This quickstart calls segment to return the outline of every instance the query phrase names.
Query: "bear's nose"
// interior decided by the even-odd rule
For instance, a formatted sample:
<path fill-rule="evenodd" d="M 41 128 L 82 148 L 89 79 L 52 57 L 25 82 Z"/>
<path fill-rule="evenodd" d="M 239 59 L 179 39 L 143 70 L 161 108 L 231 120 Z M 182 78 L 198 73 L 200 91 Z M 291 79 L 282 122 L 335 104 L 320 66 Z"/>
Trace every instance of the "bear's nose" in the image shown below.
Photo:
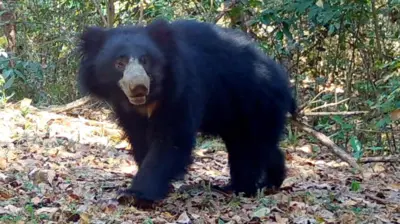
<path fill-rule="evenodd" d="M 146 96 L 148 94 L 148 90 L 145 85 L 141 85 L 141 84 L 139 85 L 130 85 L 129 87 L 131 94 L 132 97 L 139 97 Z"/>

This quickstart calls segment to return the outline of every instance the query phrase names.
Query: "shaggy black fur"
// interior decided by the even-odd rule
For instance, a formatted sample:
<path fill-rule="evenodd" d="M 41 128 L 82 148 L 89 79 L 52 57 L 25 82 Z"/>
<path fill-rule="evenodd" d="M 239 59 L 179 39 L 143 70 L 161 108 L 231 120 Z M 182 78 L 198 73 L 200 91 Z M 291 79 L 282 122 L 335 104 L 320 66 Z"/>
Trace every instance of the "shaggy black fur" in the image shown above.
<path fill-rule="evenodd" d="M 163 20 L 158 20 L 145 27 L 131 26 L 106 29 L 93 27 L 85 30 L 81 37 L 80 51 L 83 55 L 79 73 L 79 82 L 84 92 L 92 94 L 112 104 L 121 125 L 127 134 L 134 150 L 134 158 L 139 166 L 139 170 L 127 192 L 136 198 L 152 201 L 162 199 L 168 194 L 168 187 L 171 180 L 183 172 L 191 162 L 191 153 L 195 143 L 196 132 L 220 136 L 225 143 L 228 150 L 231 180 L 230 188 L 237 192 L 244 192 L 248 195 L 255 195 L 257 188 L 268 187 L 279 188 L 285 177 L 285 158 L 278 145 L 285 125 L 287 112 L 294 113 L 296 104 L 291 94 L 287 75 L 282 68 L 263 53 L 241 32 L 219 27 L 212 24 L 181 20 L 170 23 Z M 150 55 L 150 62 L 144 66 L 151 79 L 151 89 L 147 104 L 143 106 L 134 106 L 129 102 L 117 83 L 123 74 L 113 67 L 114 60 L 122 54 L 138 57 L 142 54 Z M 157 105 L 149 118 L 143 112 L 151 105 Z"/>

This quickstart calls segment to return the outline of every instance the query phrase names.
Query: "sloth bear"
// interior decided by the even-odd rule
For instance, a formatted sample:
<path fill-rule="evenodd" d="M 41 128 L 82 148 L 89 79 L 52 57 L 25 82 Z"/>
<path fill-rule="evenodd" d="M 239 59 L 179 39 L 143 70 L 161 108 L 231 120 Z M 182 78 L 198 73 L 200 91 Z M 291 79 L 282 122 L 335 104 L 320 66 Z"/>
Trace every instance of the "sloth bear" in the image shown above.
<path fill-rule="evenodd" d="M 85 94 L 91 94 L 111 104 L 121 125 L 133 147 L 133 156 L 139 168 L 129 188 L 122 193 L 139 201 L 153 202 L 167 197 L 170 182 L 176 177 L 185 173 L 187 167 L 192 161 L 191 154 L 195 144 L 197 132 L 221 137 L 227 148 L 230 172 L 230 183 L 223 189 L 229 189 L 237 193 L 243 192 L 249 196 L 254 195 L 260 187 L 279 188 L 285 177 L 285 158 L 278 145 L 286 123 L 286 114 L 295 112 L 296 104 L 292 96 L 288 76 L 280 66 L 262 52 L 244 33 L 212 24 L 187 20 L 178 20 L 171 23 L 162 19 L 158 19 L 146 26 L 122 26 L 114 28 L 87 27 L 80 36 L 79 48 L 81 55 L 78 82 L 81 90 Z"/>

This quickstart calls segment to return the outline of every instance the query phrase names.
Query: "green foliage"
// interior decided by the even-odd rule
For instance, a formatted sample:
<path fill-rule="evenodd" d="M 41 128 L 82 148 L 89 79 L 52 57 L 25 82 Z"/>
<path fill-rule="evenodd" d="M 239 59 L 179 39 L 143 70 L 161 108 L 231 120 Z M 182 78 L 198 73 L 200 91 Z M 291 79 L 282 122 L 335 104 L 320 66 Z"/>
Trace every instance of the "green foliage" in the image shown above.
<path fill-rule="evenodd" d="M 289 70 L 294 82 L 299 105 L 306 103 L 331 85 L 338 86 L 323 93 L 310 106 L 316 107 L 349 98 L 347 102 L 334 107 L 324 108 L 316 111 L 348 111 L 366 110 L 372 112 L 364 116 L 323 116 L 311 119 L 316 128 L 329 134 L 335 142 L 351 150 L 357 159 L 364 155 L 367 149 L 374 151 L 387 151 L 389 145 L 388 141 L 381 141 L 383 135 L 391 137 L 391 128 L 399 123 L 390 119 L 390 113 L 400 107 L 400 25 L 400 1 L 379 1 L 373 10 L 371 1 L 329 0 L 304 0 L 300 1 L 284 0 L 263 1 L 259 0 L 238 1 L 231 7 L 229 2 L 222 7 L 225 1 L 219 0 L 191 1 L 165 0 L 145 1 L 142 19 L 139 1 L 118 1 L 114 3 L 115 11 L 114 26 L 125 24 L 135 24 L 140 20 L 146 24 L 155 18 L 162 17 L 171 20 L 182 18 L 211 22 L 217 21 L 224 26 L 240 29 L 250 34 L 269 55 L 282 62 Z M 78 64 L 78 56 L 75 51 L 77 36 L 85 26 L 92 25 L 107 26 L 107 1 L 49 0 L 36 1 L 20 0 L 12 10 L 17 16 L 17 49 L 10 59 L 0 55 L 0 101 L 3 105 L 9 100 L 19 100 L 25 97 L 32 98 L 35 104 L 58 104 L 70 102 L 80 96 L 76 88 L 76 75 Z M 0 40 L 0 48 L 7 49 L 7 39 L 4 35 Z M 289 130 L 290 143 L 296 142 L 297 136 Z M 359 122 L 367 118 L 369 122 Z M 229 9 L 222 13 L 224 7 Z M 338 88 L 342 90 L 335 93 Z"/>
<path fill-rule="evenodd" d="M 64 103 L 68 102 L 76 98 L 77 94 L 75 85 L 75 76 L 77 65 L 77 56 L 74 51 L 76 44 L 76 34 L 82 30 L 87 24 L 94 24 L 90 19 L 95 19 L 99 17 L 94 14 L 92 15 L 87 9 L 95 9 L 88 3 L 85 4 L 81 1 L 18 1 L 16 9 L 17 19 L 17 47 L 18 51 L 14 57 L 15 67 L 8 68 L 9 64 L 2 60 L 0 65 L 1 69 L 5 69 L 7 75 L 6 79 L 8 83 L 3 87 L 9 94 L 15 93 L 14 99 L 20 99 L 24 97 L 28 97 L 33 99 L 35 103 L 45 104 Z"/>
<path fill-rule="evenodd" d="M 14 223 L 18 223 L 22 221 L 23 221 L 23 217 L 22 216 L 18 216 L 6 214 L 0 217 L 0 221 L 6 223 L 10 223 L 10 222 Z"/>
<path fill-rule="evenodd" d="M 308 79 L 314 80 L 310 87 L 315 89 L 323 87 L 330 81 L 342 86 L 344 93 L 335 95 L 328 91 L 320 96 L 315 107 L 340 101 L 351 95 L 352 99 L 348 104 L 337 106 L 341 110 L 370 110 L 372 118 L 368 118 L 370 122 L 361 122 L 357 119 L 368 119 L 364 117 L 330 116 L 317 118 L 316 128 L 329 133 L 334 132 L 330 137 L 343 146 L 352 150 L 354 156 L 358 159 L 363 155 L 365 149 L 378 149 L 376 139 L 374 129 L 390 131 L 395 122 L 388 117 L 390 112 L 400 107 L 399 88 L 399 66 L 398 58 L 400 54 L 399 29 L 400 31 L 399 20 L 393 21 L 393 16 L 398 16 L 399 2 L 392 1 L 387 5 L 381 3 L 377 10 L 378 27 L 374 27 L 374 15 L 370 1 L 320 1 L 306 0 L 294 2 L 286 0 L 278 2 L 274 1 L 269 4 L 265 3 L 265 8 L 257 17 L 257 21 L 252 24 L 264 24 L 267 28 L 267 32 L 261 33 L 258 37 L 263 40 L 263 47 L 278 60 L 288 58 L 292 61 L 290 70 L 299 84 Z M 379 49 L 378 40 L 383 47 L 387 49 Z M 367 134 L 359 130 L 368 130 Z M 297 85 L 300 92 L 302 87 Z M 366 144 L 360 143 L 367 140 Z M 303 95 L 298 98 L 302 100 Z M 398 15 L 393 15 L 394 11 Z"/>
<path fill-rule="evenodd" d="M 147 219 L 143 221 L 143 224 L 153 224 L 154 223 L 151 218 L 148 217 Z"/>
<path fill-rule="evenodd" d="M 352 181 L 351 186 L 351 191 L 360 191 L 361 189 L 361 187 L 360 182 L 356 181 Z"/>
<path fill-rule="evenodd" d="M 361 142 L 356 138 L 358 137 L 352 136 L 350 140 L 350 143 L 353 150 L 353 155 L 356 159 L 360 159 L 362 156 L 363 150 L 362 152 L 362 147 Z"/>
<path fill-rule="evenodd" d="M 262 218 L 268 216 L 270 213 L 270 209 L 266 207 L 261 207 L 257 209 L 253 212 L 252 217 Z"/>

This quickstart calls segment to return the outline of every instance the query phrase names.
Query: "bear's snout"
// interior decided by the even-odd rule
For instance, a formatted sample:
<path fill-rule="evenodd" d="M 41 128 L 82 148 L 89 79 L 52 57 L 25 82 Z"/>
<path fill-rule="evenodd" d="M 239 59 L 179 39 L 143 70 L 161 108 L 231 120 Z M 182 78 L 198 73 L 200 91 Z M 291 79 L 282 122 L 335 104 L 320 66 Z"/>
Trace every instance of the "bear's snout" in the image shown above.
<path fill-rule="evenodd" d="M 130 85 L 129 87 L 131 94 L 132 97 L 142 97 L 148 95 L 148 88 L 144 85 L 138 84 L 140 85 Z"/>

